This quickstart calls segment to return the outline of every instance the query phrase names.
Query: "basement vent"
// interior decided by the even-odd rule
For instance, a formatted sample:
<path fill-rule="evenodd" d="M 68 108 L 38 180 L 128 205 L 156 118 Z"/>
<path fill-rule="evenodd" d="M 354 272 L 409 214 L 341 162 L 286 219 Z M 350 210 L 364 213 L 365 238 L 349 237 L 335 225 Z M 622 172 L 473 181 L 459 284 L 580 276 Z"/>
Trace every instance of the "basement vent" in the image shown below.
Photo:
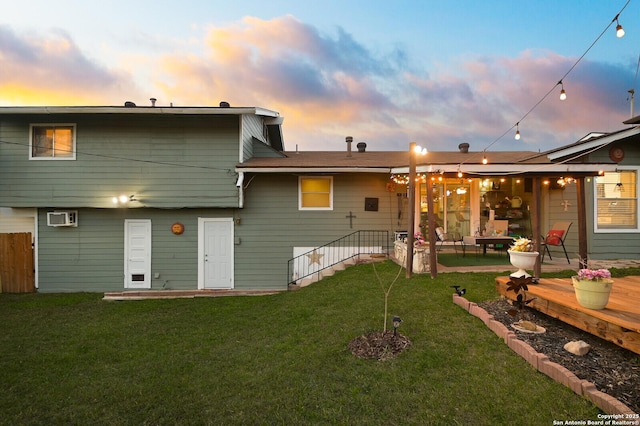
<path fill-rule="evenodd" d="M 54 227 L 78 227 L 78 211 L 53 211 L 51 212 L 47 212 L 47 226 Z"/>

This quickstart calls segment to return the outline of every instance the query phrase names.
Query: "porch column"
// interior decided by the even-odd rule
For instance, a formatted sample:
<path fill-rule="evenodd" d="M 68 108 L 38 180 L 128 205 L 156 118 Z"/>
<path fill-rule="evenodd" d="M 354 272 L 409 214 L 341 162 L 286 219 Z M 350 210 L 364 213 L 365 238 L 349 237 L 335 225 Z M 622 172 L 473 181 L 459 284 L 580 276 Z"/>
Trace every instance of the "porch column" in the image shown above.
<path fill-rule="evenodd" d="M 433 197 L 433 182 L 431 179 L 431 174 L 429 174 L 426 184 L 427 185 L 426 190 L 428 214 L 428 230 L 429 252 L 430 273 L 432 278 L 436 278 L 438 273 L 437 270 L 437 259 L 435 223 L 435 217 Z"/>
<path fill-rule="evenodd" d="M 586 215 L 586 207 L 585 186 L 584 184 L 585 178 L 580 176 L 576 181 L 577 210 L 578 220 L 578 243 L 579 265 L 579 269 L 587 268 L 588 252 L 587 232 Z"/>
<path fill-rule="evenodd" d="M 541 213 L 541 179 L 538 177 L 532 177 L 532 210 L 529 212 L 532 217 L 532 239 L 534 246 L 534 250 L 540 252 L 542 232 L 541 231 L 540 219 Z M 540 253 L 534 266 L 534 278 L 540 278 L 541 272 L 541 259 L 542 253 Z"/>
<path fill-rule="evenodd" d="M 409 210 L 409 218 L 407 237 L 406 269 L 406 278 L 411 278 L 413 270 L 413 261 L 414 235 L 415 231 L 416 203 L 415 191 L 416 189 L 415 181 L 416 177 L 416 160 L 414 150 L 415 152 L 416 142 L 411 142 L 409 150 L 409 180 L 408 184 Z"/>

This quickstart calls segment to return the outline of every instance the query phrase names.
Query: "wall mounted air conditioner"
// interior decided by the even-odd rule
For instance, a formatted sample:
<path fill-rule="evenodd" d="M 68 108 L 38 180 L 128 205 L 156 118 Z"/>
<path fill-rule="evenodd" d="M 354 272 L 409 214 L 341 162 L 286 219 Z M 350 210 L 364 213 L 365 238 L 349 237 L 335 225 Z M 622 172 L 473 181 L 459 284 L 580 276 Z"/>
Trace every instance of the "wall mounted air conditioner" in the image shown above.
<path fill-rule="evenodd" d="M 78 215 L 77 211 L 55 211 L 51 212 L 47 212 L 47 225 L 53 227 L 77 227 L 77 221 Z"/>

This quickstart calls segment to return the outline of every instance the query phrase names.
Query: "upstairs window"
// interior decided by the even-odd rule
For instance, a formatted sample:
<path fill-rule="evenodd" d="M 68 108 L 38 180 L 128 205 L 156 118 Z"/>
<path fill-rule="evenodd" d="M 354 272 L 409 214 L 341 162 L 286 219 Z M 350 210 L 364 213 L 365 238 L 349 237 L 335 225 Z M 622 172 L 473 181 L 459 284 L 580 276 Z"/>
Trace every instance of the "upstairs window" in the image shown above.
<path fill-rule="evenodd" d="M 595 181 L 595 193 L 596 209 L 595 226 L 596 232 L 631 232 L 640 230 L 640 223 L 638 219 L 639 200 L 638 193 L 638 170 L 620 170 L 616 172 L 607 172 L 602 176 L 598 176 Z"/>
<path fill-rule="evenodd" d="M 299 210 L 332 210 L 333 206 L 333 177 L 299 177 Z"/>
<path fill-rule="evenodd" d="M 70 160 L 75 160 L 75 124 L 32 124 L 30 127 L 30 159 L 47 159 Z"/>

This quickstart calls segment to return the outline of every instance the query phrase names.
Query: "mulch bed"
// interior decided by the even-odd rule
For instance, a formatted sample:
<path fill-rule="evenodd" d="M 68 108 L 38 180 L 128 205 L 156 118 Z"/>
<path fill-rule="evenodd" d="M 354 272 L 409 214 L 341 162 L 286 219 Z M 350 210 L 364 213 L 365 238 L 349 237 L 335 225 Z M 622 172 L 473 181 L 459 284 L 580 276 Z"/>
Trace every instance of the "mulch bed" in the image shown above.
<path fill-rule="evenodd" d="M 547 332 L 540 334 L 534 334 L 515 331 L 519 339 L 529 344 L 537 351 L 547 356 L 550 360 L 563 366 L 572 372 L 578 377 L 594 384 L 597 389 L 619 400 L 635 412 L 640 414 L 640 355 L 611 343 L 537 311 L 527 306 L 519 318 L 531 321 L 540 326 L 545 328 Z M 505 298 L 477 303 L 480 307 L 484 309 L 498 321 L 513 329 L 510 325 L 518 320 L 506 312 L 512 306 Z M 591 349 L 585 356 L 578 356 L 570 353 L 563 348 L 567 342 L 581 340 L 591 345 Z"/>
<path fill-rule="evenodd" d="M 348 346 L 354 356 L 364 359 L 376 359 L 380 361 L 397 357 L 403 351 L 407 349 L 411 346 L 411 341 L 405 336 L 400 333 L 394 335 L 393 331 L 382 332 L 378 331 L 359 336 L 350 341 Z"/>

